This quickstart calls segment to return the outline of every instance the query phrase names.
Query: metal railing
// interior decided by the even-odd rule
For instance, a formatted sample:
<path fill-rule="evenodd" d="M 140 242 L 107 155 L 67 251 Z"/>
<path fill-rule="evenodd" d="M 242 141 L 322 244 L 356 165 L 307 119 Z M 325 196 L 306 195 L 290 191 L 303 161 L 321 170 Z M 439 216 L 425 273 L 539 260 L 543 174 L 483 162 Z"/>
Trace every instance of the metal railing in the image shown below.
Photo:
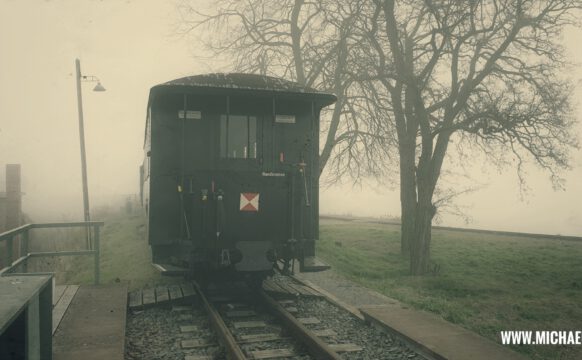
<path fill-rule="evenodd" d="M 6 242 L 6 250 L 5 254 L 0 254 L 6 266 L 0 270 L 0 276 L 31 274 L 27 272 L 27 262 L 30 258 L 41 257 L 73 256 L 82 255 L 94 257 L 94 280 L 95 284 L 99 284 L 100 280 L 100 271 L 99 267 L 100 255 L 100 227 L 104 225 L 104 222 L 91 221 L 89 222 L 44 223 L 31 224 L 27 224 L 0 234 L 0 243 Z M 29 252 L 29 231 L 33 229 L 60 228 L 71 228 L 78 227 L 93 228 L 93 236 L 87 250 L 67 251 L 37 252 Z M 19 246 L 17 250 L 18 255 L 14 257 L 14 245 L 18 236 L 20 236 Z M 11 272 L 21 264 L 24 268 L 24 273 Z"/>

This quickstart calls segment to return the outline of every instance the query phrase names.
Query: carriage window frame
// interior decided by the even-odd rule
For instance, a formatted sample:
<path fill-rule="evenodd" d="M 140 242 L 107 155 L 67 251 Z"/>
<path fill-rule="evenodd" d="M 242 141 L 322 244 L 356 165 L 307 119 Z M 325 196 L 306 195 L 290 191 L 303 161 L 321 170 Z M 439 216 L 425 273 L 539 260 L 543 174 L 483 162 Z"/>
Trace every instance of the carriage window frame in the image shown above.
<path fill-rule="evenodd" d="M 259 151 L 260 147 L 258 143 L 259 139 L 259 116 L 244 114 L 220 114 L 219 119 L 219 158 L 227 160 L 257 160 L 259 157 Z M 241 124 L 244 128 L 245 133 L 241 138 L 240 134 L 232 134 L 236 131 L 241 129 Z"/>

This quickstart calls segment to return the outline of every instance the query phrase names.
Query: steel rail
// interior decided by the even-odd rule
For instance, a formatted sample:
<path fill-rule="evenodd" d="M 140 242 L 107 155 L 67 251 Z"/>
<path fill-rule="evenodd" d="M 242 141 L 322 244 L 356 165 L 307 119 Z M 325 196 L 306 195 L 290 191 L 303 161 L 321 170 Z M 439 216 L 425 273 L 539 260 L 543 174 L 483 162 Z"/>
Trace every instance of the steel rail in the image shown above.
<path fill-rule="evenodd" d="M 261 298 L 271 311 L 275 315 L 279 318 L 292 333 L 296 339 L 303 343 L 307 347 L 310 354 L 319 360 L 339 360 L 342 358 L 334 350 L 311 331 L 302 324 L 292 315 L 281 306 L 278 302 L 273 299 L 262 290 L 259 290 L 259 294 Z"/>
<path fill-rule="evenodd" d="M 229 330 L 216 309 L 212 306 L 200 288 L 198 284 L 194 282 L 193 284 L 196 292 L 198 293 L 209 316 L 210 323 L 217 333 L 219 340 L 225 347 L 227 353 L 227 357 L 232 360 L 245 360 L 247 359 Z"/>

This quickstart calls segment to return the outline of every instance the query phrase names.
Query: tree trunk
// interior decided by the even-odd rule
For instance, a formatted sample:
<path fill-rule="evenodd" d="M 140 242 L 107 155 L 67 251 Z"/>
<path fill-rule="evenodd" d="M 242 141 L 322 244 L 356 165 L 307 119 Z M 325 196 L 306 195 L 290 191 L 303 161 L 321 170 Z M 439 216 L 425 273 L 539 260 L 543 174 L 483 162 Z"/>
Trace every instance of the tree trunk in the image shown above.
<path fill-rule="evenodd" d="M 291 24 L 290 22 L 291 31 L 292 47 L 294 59 L 297 82 L 301 84 L 305 85 L 306 81 L 305 76 L 303 58 L 303 53 L 301 47 L 301 39 L 302 33 L 300 28 L 298 24 L 298 21 L 301 10 L 302 5 L 304 4 L 304 0 L 295 0 L 295 1 L 291 16 Z"/>
<path fill-rule="evenodd" d="M 406 256 L 410 255 L 410 245 L 413 240 L 415 229 L 415 224 L 416 192 L 414 186 L 414 177 L 410 178 L 401 175 L 401 230 L 401 255 Z"/>
<path fill-rule="evenodd" d="M 416 182 L 415 159 L 415 143 L 404 140 L 399 143 L 400 157 L 400 189 L 401 211 L 401 254 L 407 257 L 410 253 L 410 245 L 413 240 L 415 230 L 415 222 L 417 202 Z"/>
<path fill-rule="evenodd" d="M 433 218 L 436 213 L 436 208 L 432 203 L 432 198 L 436 181 L 432 176 L 430 169 L 432 169 L 431 162 L 425 162 L 420 164 L 417 173 L 418 195 L 418 202 L 415 211 L 415 223 L 414 234 L 412 238 L 410 257 L 410 269 L 411 275 L 424 275 L 430 271 L 430 250 L 432 222 Z"/>
<path fill-rule="evenodd" d="M 329 127 L 324 146 L 320 154 L 319 163 L 319 176 L 320 178 L 327 163 L 331 156 L 332 151 L 336 143 L 336 136 L 341 116 L 341 111 L 343 107 L 343 96 L 339 95 L 335 104 Z"/>
<path fill-rule="evenodd" d="M 413 240 L 410 247 L 410 269 L 411 275 L 424 275 L 430 271 L 430 252 L 431 234 L 432 220 L 435 213 L 434 207 L 429 201 L 427 205 L 423 200 L 423 204 L 419 203 L 416 212 L 416 219 Z"/>

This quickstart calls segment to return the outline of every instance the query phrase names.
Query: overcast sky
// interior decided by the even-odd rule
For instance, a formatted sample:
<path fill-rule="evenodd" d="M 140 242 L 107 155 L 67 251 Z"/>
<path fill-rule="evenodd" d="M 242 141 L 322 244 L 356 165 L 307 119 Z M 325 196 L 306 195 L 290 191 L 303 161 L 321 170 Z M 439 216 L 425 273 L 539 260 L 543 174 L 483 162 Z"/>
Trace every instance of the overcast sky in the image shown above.
<path fill-rule="evenodd" d="M 82 84 L 91 205 L 106 204 L 119 195 L 138 193 L 138 167 L 141 162 L 145 112 L 149 88 L 156 84 L 184 76 L 209 72 L 217 69 L 215 60 L 196 56 L 201 54 L 193 40 L 172 35 L 178 18 L 174 2 L 161 0 L 123 1 L 56 0 L 52 1 L 14 0 L 0 0 L 0 160 L 2 184 L 5 163 L 22 163 L 24 210 L 38 220 L 82 219 L 82 203 L 77 108 L 74 70 L 74 58 L 80 58 L 82 74 L 98 76 L 108 91 L 101 93 L 92 92 L 93 84 Z M 577 152 L 573 160 L 574 170 L 565 175 L 567 191 L 554 192 L 546 174 L 533 167 L 529 169 L 529 191 L 522 201 L 514 171 L 501 174 L 492 166 L 485 165 L 478 159 L 470 169 L 471 176 L 484 186 L 482 190 L 458 199 L 472 219 L 468 227 L 582 235 L 582 153 Z M 327 213 L 375 216 L 399 215 L 398 192 L 390 189 L 379 189 L 366 183 L 359 189 L 348 185 L 322 189 L 321 212 Z M 582 50 L 579 45 L 582 32 L 577 29 L 565 35 L 572 61 L 582 63 Z M 462 220 L 449 216 L 443 216 L 443 225 L 460 225 Z M 581 65 L 572 76 L 581 85 L 582 69 Z M 576 100 L 582 92 L 578 87 Z"/>

